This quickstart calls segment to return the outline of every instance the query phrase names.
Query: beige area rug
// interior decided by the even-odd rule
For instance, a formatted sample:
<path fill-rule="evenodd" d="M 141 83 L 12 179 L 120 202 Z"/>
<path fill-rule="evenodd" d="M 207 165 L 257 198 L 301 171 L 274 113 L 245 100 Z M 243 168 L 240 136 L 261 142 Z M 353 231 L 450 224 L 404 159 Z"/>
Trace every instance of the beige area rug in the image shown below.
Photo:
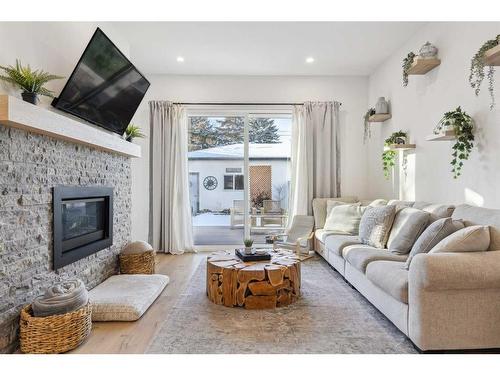
<path fill-rule="evenodd" d="M 201 264 L 187 288 L 181 296 L 148 349 L 147 353 L 339 353 L 417 353 L 410 341 L 372 305 L 353 289 L 322 259 L 316 257 L 302 263 L 302 298 L 294 304 L 287 307 L 270 310 L 248 310 L 215 305 L 208 300 L 205 293 L 205 261 Z"/>

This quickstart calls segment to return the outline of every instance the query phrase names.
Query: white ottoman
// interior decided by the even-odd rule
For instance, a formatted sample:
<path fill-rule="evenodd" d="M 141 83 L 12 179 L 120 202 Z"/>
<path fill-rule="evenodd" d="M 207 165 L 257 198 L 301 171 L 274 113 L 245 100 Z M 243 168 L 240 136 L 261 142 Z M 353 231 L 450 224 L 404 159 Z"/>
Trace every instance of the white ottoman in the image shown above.
<path fill-rule="evenodd" d="M 116 275 L 112 276 L 96 287 L 89 292 L 89 298 L 92 305 L 92 321 L 133 321 L 138 320 L 156 299 L 167 285 L 169 282 L 169 276 L 155 274 L 153 275 Z"/>

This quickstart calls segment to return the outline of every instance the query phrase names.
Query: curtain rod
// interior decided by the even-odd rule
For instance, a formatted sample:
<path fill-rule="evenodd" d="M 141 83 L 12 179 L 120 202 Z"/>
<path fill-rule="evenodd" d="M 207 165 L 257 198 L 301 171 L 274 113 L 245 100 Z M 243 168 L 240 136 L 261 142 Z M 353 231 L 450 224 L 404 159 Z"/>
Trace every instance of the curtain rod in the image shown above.
<path fill-rule="evenodd" d="M 243 106 L 247 105 L 262 106 L 268 105 L 285 106 L 302 105 L 305 103 L 238 103 L 232 102 L 228 103 L 206 102 L 175 102 L 172 104 L 185 105 L 220 105 L 225 106 L 238 105 Z M 340 106 L 343 103 L 339 103 Z"/>

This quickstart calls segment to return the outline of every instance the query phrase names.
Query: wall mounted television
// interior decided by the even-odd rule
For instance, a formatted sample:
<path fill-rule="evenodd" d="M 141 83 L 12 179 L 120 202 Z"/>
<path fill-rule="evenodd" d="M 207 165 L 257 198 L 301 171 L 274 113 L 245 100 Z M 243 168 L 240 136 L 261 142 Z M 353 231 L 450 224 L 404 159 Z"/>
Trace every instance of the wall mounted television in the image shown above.
<path fill-rule="evenodd" d="M 58 98 L 53 99 L 52 105 L 56 108 L 121 135 L 124 133 L 150 85 L 150 83 L 101 30 L 97 28 L 79 61 Z"/>

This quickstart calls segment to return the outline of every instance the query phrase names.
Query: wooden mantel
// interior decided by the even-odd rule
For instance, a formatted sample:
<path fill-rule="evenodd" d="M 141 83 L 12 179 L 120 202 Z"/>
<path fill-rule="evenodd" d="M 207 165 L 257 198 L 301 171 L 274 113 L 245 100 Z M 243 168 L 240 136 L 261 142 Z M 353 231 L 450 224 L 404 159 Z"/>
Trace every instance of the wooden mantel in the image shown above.
<path fill-rule="evenodd" d="M 106 151 L 132 157 L 141 157 L 141 150 L 140 146 L 127 141 L 116 135 L 88 124 L 50 110 L 23 101 L 17 98 L 6 95 L 0 95 L 0 125 L 9 126 L 71 142 L 84 145 Z"/>

